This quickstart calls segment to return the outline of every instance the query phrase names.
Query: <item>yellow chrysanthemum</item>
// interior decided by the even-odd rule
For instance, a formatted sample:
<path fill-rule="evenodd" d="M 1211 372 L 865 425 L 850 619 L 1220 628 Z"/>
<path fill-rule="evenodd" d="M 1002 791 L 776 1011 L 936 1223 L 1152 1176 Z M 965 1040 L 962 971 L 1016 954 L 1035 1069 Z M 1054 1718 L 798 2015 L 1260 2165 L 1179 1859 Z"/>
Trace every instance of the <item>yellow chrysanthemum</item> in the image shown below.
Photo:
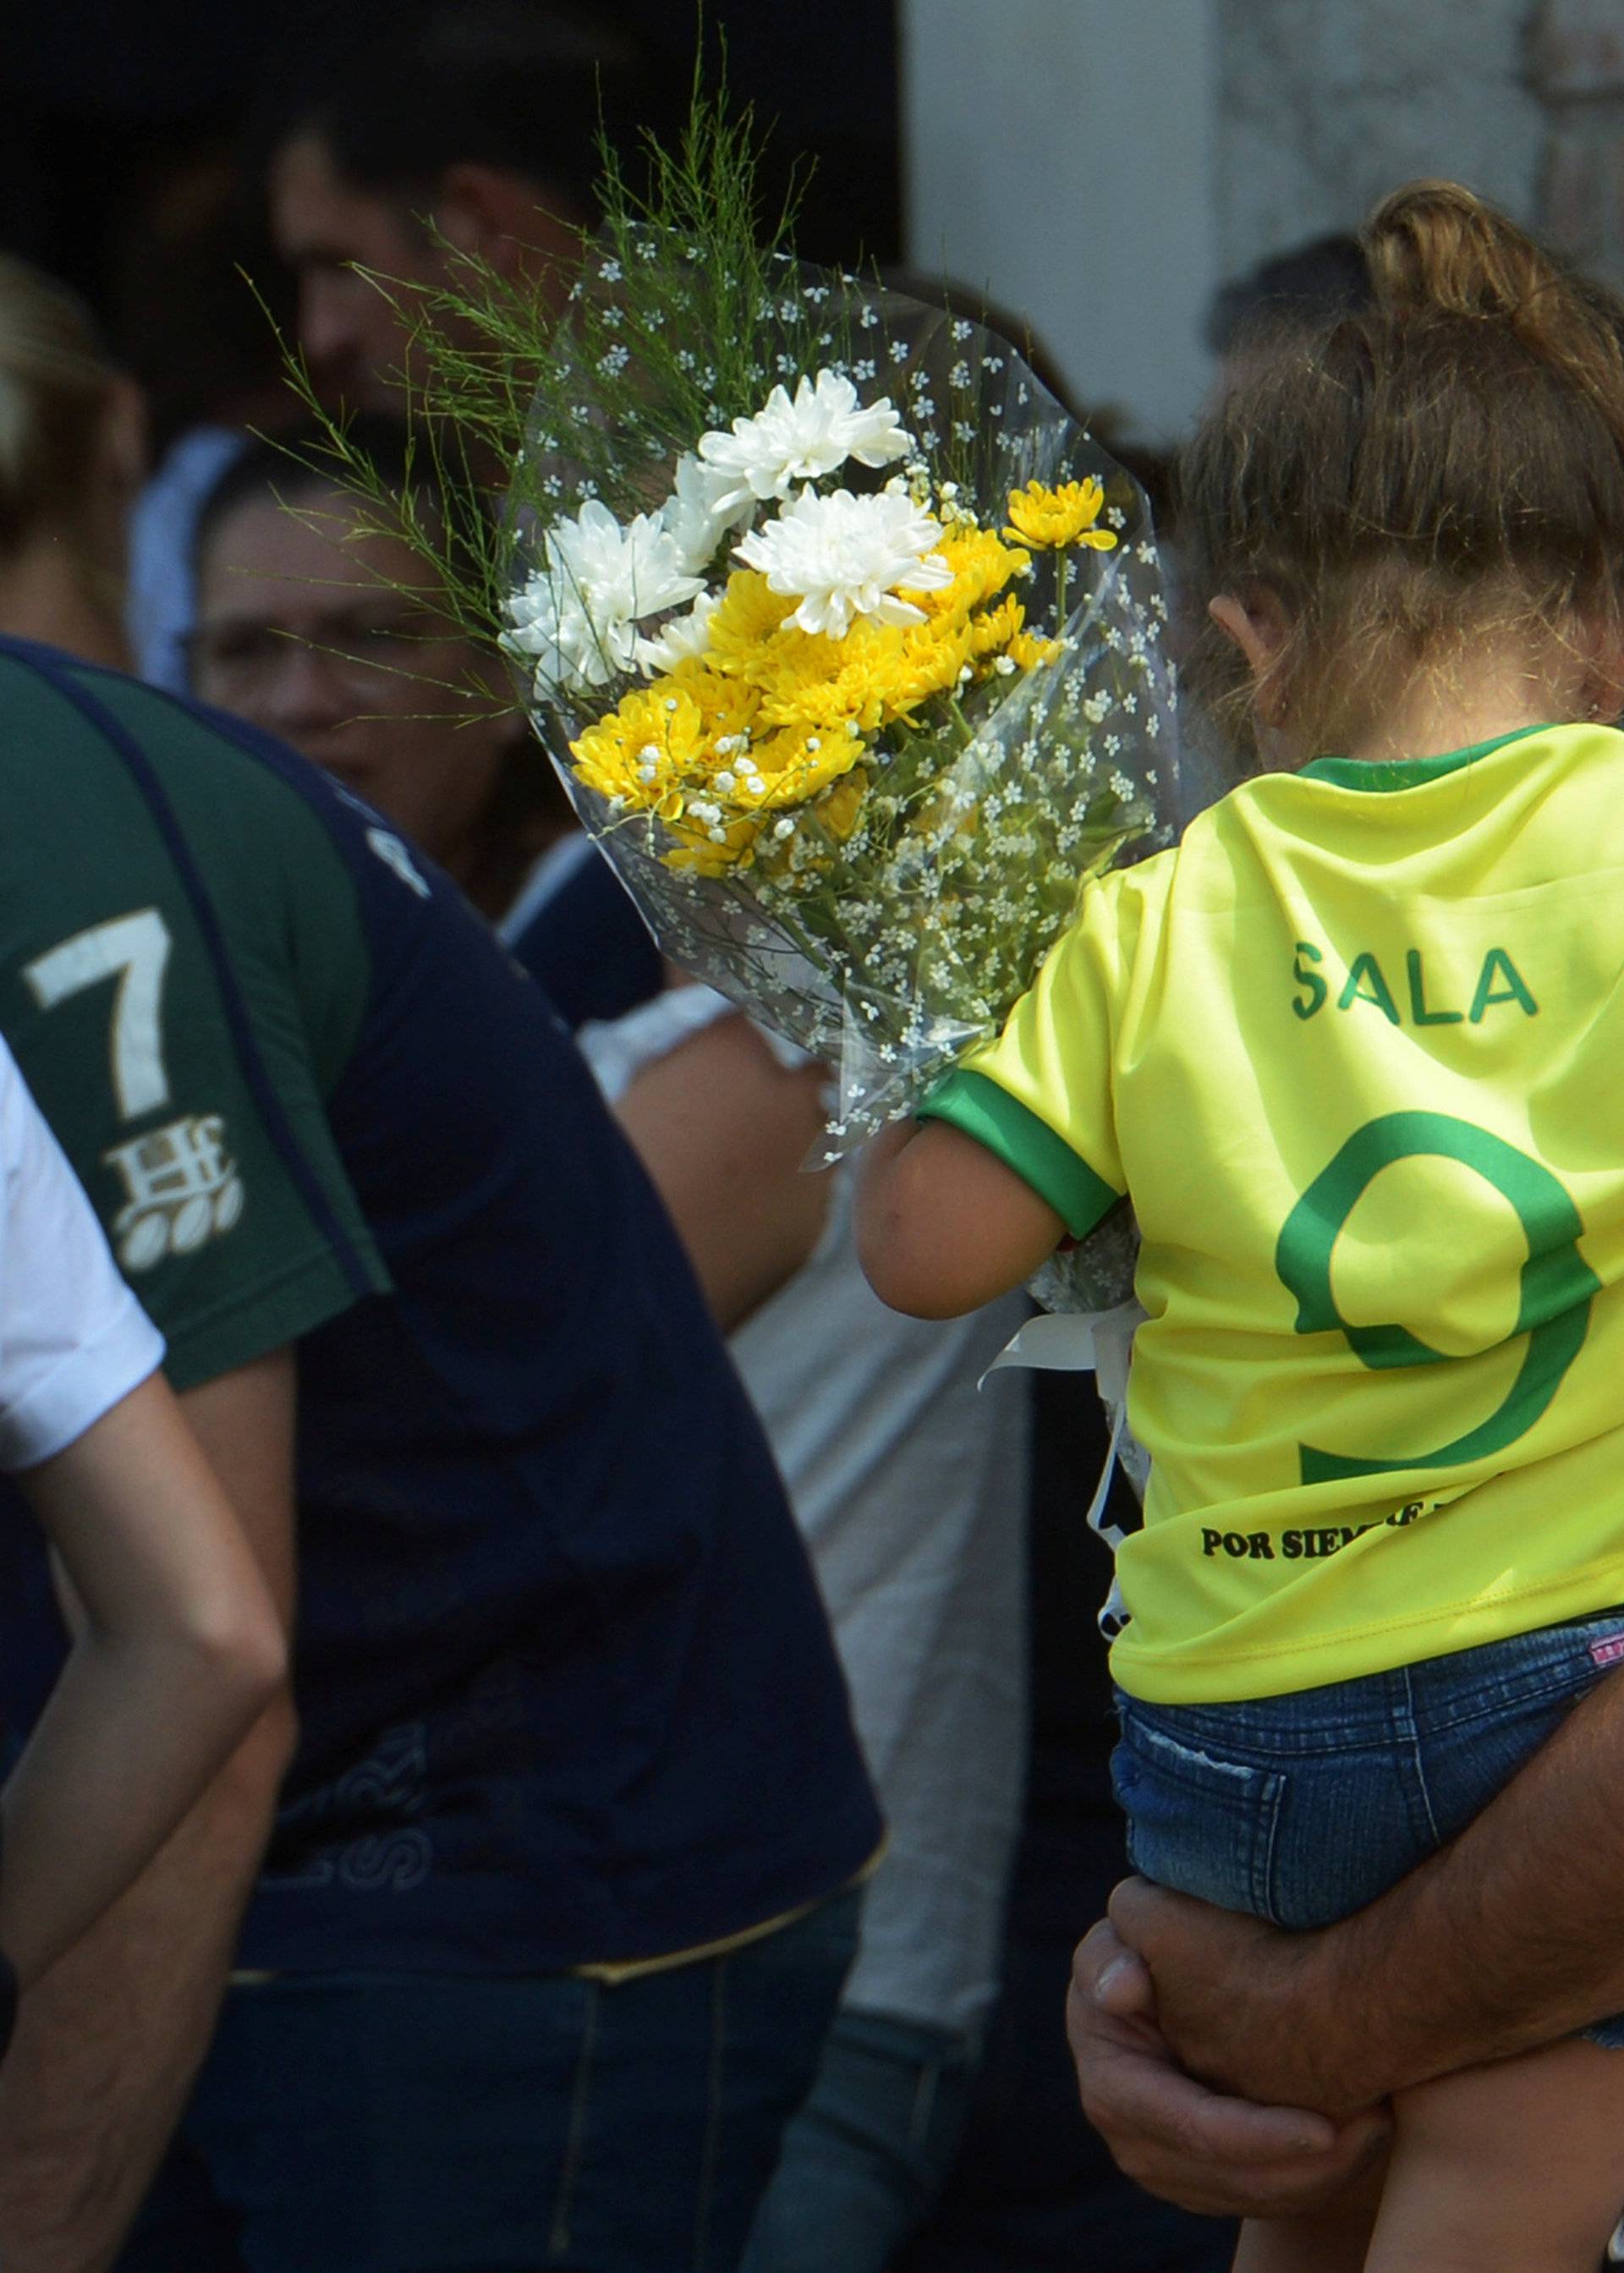
<path fill-rule="evenodd" d="M 722 876 L 735 868 L 752 866 L 756 845 L 765 824 L 760 818 L 750 814 L 711 829 L 681 819 L 671 824 L 678 843 L 662 856 L 663 865 L 676 871 L 710 877 Z"/>
<path fill-rule="evenodd" d="M 791 630 L 778 636 L 758 659 L 752 677 L 760 692 L 760 720 L 763 726 L 799 728 L 820 733 L 839 733 L 853 724 L 864 731 L 877 728 L 882 714 L 879 694 L 873 683 L 872 630 L 876 628 L 860 621 L 841 641 Z"/>
<path fill-rule="evenodd" d="M 862 739 L 842 733 L 823 735 L 790 727 L 755 742 L 752 752 L 763 784 L 762 809 L 777 810 L 805 804 L 849 771 L 866 752 Z"/>
<path fill-rule="evenodd" d="M 809 653 L 783 648 L 770 672 L 763 672 L 762 725 L 783 725 L 820 731 L 844 731 L 850 724 L 868 735 L 896 718 L 908 718 L 928 697 L 955 686 L 969 656 L 969 626 L 954 618 L 919 623 L 855 623 L 842 641 L 809 641 Z"/>
<path fill-rule="evenodd" d="M 1029 670 L 1058 661 L 1066 652 L 1065 641 L 1056 639 L 1045 638 L 1022 630 L 1010 641 L 1005 651 L 1021 670 Z"/>
<path fill-rule="evenodd" d="M 901 652 L 888 673 L 885 691 L 887 720 L 909 717 L 918 706 L 932 695 L 950 692 L 957 686 L 971 657 L 971 630 L 968 622 L 954 621 L 905 628 L 901 635 Z"/>
<path fill-rule="evenodd" d="M 704 660 L 713 670 L 728 673 L 750 672 L 760 660 L 763 649 L 797 604 L 796 598 L 772 592 L 764 574 L 741 569 L 730 574 L 722 599 L 707 623 L 708 647 Z"/>
<path fill-rule="evenodd" d="M 917 601 L 932 618 L 965 615 L 995 596 L 1029 565 L 1029 554 L 1017 545 L 1012 547 L 992 531 L 962 523 L 951 528 L 934 549 L 954 573 L 953 585 L 918 596 Z"/>
<path fill-rule="evenodd" d="M 1111 550 L 1119 543 L 1115 533 L 1095 527 L 1105 499 L 1102 483 L 1091 476 L 1055 489 L 1035 482 L 1012 493 L 1007 502 L 1011 525 L 1003 533 L 1012 540 L 1039 548 L 1064 548 L 1078 543 L 1096 550 Z"/>
<path fill-rule="evenodd" d="M 663 678 L 629 694 L 616 709 L 587 729 L 570 745 L 577 772 L 583 783 L 604 797 L 637 809 L 659 810 L 706 773 L 709 733 L 703 713 L 689 691 L 674 679 Z"/>
<path fill-rule="evenodd" d="M 731 742 L 751 731 L 760 707 L 760 692 L 748 679 L 725 674 L 708 666 L 708 657 L 684 662 L 669 682 L 697 705 L 707 742 L 707 760 L 715 769 L 727 766 L 731 752 L 715 748 L 718 743 Z"/>
<path fill-rule="evenodd" d="M 1006 649 L 1022 631 L 1024 622 L 1024 609 L 1017 598 L 1010 594 L 997 606 L 971 617 L 969 626 L 971 655 L 978 659 Z"/>
<path fill-rule="evenodd" d="M 949 617 L 902 627 L 859 619 L 840 641 L 796 633 L 781 634 L 759 659 L 755 677 L 761 689 L 760 724 L 825 734 L 872 732 L 894 719 L 908 716 L 928 696 L 954 686 L 970 654 L 969 625 Z"/>

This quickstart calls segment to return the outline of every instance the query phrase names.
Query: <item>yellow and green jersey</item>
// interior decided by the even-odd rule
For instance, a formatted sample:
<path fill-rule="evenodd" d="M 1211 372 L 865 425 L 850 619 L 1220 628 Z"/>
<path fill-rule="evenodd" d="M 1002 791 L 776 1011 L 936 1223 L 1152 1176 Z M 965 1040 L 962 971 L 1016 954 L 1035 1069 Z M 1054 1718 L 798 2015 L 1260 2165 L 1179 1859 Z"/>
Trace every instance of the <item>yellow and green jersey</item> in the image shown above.
<path fill-rule="evenodd" d="M 1603 727 L 1540 728 L 1446 756 L 1386 765 L 1330 759 L 1246 784 L 1194 821 L 1175 850 L 1097 881 L 999 1039 L 971 1054 L 925 1108 L 989 1145 L 1081 1234 L 1129 1191 L 1143 1236 L 1129 1421 L 1154 1457 L 1144 1526 L 1119 1555 L 1130 1623 L 1111 1656 L 1121 1686 L 1152 1702 L 1215 1701 L 1303 1689 L 1499 1639 L 1624 1600 L 1624 734 Z"/>

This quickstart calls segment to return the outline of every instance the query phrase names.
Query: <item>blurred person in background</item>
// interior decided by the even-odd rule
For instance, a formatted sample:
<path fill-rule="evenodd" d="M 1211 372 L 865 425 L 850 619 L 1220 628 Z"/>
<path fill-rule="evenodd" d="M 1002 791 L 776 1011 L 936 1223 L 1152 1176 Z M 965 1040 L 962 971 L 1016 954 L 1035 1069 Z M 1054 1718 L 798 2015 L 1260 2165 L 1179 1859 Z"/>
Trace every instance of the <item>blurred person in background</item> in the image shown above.
<path fill-rule="evenodd" d="M 540 980 L 567 1024 L 612 1017 L 658 991 L 663 974 L 659 952 L 608 866 L 579 831 L 551 766 L 509 701 L 499 666 L 431 614 L 423 587 L 426 571 L 399 536 L 357 536 L 358 503 L 333 489 L 319 461 L 319 431 L 302 427 L 277 445 L 255 444 L 223 475 L 201 507 L 198 540 L 200 620 L 188 644 L 192 692 L 284 739 L 385 814 L 454 876 L 519 962 Z M 365 414 L 352 424 L 354 440 L 393 484 L 406 481 L 406 433 L 385 414 Z M 443 501 L 420 481 L 423 509 L 438 514 Z"/>
<path fill-rule="evenodd" d="M 856 1890 L 881 1835 L 821 1607 L 769 1455 L 654 1191 L 543 1002 L 453 886 L 373 811 L 266 736 L 55 649 L 0 641 L 0 773 L 11 827 L 0 844 L 0 1028 L 168 1344 L 170 1376 L 295 1630 L 294 1698 L 263 1715 L 137 1884 L 33 1986 L 0 2081 L 0 2256 L 35 2273 L 105 2266 L 139 2214 L 121 2265 L 200 2273 L 413 2273 L 467 2260 L 606 2273 L 732 2272 L 787 2120 L 807 2090 L 856 1939 Z M 40 465 L 35 416 L 51 436 L 59 488 L 5 498 L 15 537 L 8 610 L 59 641 L 94 629 L 37 531 L 114 521 L 96 442 L 108 399 L 85 354 L 55 390 L 14 399 L 18 468 Z M 42 1552 L 0 1525 L 0 1708 L 14 1739 L 34 1728 L 68 1651 Z"/>
<path fill-rule="evenodd" d="M 574 823 L 561 787 L 511 698 L 500 665 L 434 613 L 424 568 L 402 538 L 367 527 L 365 510 L 298 451 L 315 448 L 318 436 L 301 428 L 280 445 L 251 444 L 203 499 L 196 533 L 198 621 L 186 641 L 192 692 L 281 738 L 378 808 L 450 873 L 488 920 L 500 922 L 546 852 Z M 351 439 L 395 491 L 407 481 L 406 430 L 379 413 L 352 423 Z"/>
<path fill-rule="evenodd" d="M 637 130 L 653 124 L 658 86 L 612 9 L 549 0 L 409 0 L 385 11 L 353 8 L 267 103 L 256 134 L 274 242 L 297 287 L 297 342 L 324 394 L 353 408 L 398 403 L 408 341 L 389 298 L 366 274 L 418 290 L 454 289 L 459 259 L 474 259 L 543 293 L 561 293 L 595 205 L 601 127 L 619 149 L 633 148 Z"/>
<path fill-rule="evenodd" d="M 116 668 L 129 660 L 123 616 L 128 514 L 145 468 L 145 426 L 139 391 L 108 364 L 91 318 L 71 294 L 21 261 L 0 254 L 0 629 L 18 637 L 45 640 Z"/>
<path fill-rule="evenodd" d="M 135 503 L 130 530 L 130 574 L 125 611 L 135 669 L 152 683 L 182 693 L 187 683 L 183 641 L 193 621 L 192 532 L 198 502 L 247 441 L 249 431 L 273 431 L 296 417 L 298 407 L 286 382 L 278 332 L 291 328 L 291 295 L 270 251 L 262 214 L 228 148 L 181 153 L 119 219 L 114 241 L 109 329 L 146 402 L 153 469 Z"/>
<path fill-rule="evenodd" d="M 1214 296 L 1207 315 L 1204 336 L 1214 355 L 1225 359 L 1244 350 L 1248 335 L 1283 323 L 1313 324 L 1366 307 L 1372 292 L 1363 250 L 1352 235 L 1334 232 L 1310 239 L 1265 258 L 1250 270 L 1226 281 Z"/>
<path fill-rule="evenodd" d="M 1005 1894 L 1020 1810 L 1025 1733 L 1024 1523 L 1029 1396 L 1014 1376 L 977 1384 L 1029 1311 L 1019 1297 L 946 1328 L 903 1319 L 875 1301 L 857 1267 L 850 1234 L 851 1167 L 804 1174 L 825 1120 L 823 1069 L 773 1046 L 720 996 L 674 980 L 627 1016 L 583 1025 L 581 1045 L 668 1204 L 775 1453 L 833 1621 L 861 1737 L 891 1830 L 888 1853 L 866 1895 L 859 1956 L 808 2106 L 794 2124 L 745 2262 L 750 2273 L 880 2273 L 938 2194 L 963 2120 L 997 1985 Z M 491 715 L 495 688 L 473 649 L 431 632 L 420 589 L 425 572 L 400 539 L 356 538 L 357 502 L 326 489 L 320 473 L 264 448 L 233 467 L 205 506 L 199 529 L 199 625 L 191 647 L 197 692 L 284 736 L 414 836 L 496 917 L 501 896 L 480 893 L 470 847 L 484 831 L 486 872 L 515 841 L 490 799 L 503 762 L 553 776 L 522 716 Z M 349 437 L 392 488 L 405 479 L 404 436 L 386 421 L 360 419 Z M 581 911 L 566 882 L 536 916 L 542 961 L 564 966 Z M 629 955 L 650 943 L 624 895 L 614 934 L 595 942 L 628 986 Z M 460 727 L 442 708 L 459 684 L 483 677 L 486 715 Z M 419 486 L 418 510 L 445 510 Z"/>
<path fill-rule="evenodd" d="M 720 995 L 675 973 L 668 991 L 616 1022 L 583 1027 L 580 1046 L 666 1202 L 774 1450 L 831 1617 L 861 1738 L 891 1834 L 887 1855 L 865 1892 L 858 1954 L 808 2103 L 792 2124 L 744 2261 L 745 2273 L 882 2273 L 939 2197 L 962 2130 L 998 1990 L 1006 1894 L 1021 1810 L 1026 1719 L 1025 1556 L 1029 1403 L 1025 1381 L 1007 1372 L 978 1384 L 1030 1309 L 1018 1295 L 944 1330 L 886 1311 L 857 1266 L 851 1226 L 855 1162 L 811 1174 L 827 1113 L 826 1070 L 755 1027 Z"/>

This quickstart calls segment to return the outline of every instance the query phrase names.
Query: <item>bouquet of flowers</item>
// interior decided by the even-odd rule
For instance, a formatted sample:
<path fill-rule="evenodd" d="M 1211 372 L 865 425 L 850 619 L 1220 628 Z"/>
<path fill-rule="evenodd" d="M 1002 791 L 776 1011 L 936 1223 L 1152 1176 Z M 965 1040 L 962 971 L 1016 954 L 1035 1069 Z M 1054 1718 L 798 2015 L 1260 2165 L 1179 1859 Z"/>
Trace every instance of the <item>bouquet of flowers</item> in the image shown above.
<path fill-rule="evenodd" d="M 1073 424 L 1019 357 L 979 323 L 784 260 L 751 316 L 755 407 L 728 423 L 670 424 L 630 454 L 617 513 L 548 406 L 533 426 L 516 497 L 519 565 L 505 643 L 523 668 L 531 711 L 577 807 L 673 959 L 839 1070 L 838 1144 L 915 1101 L 972 1041 L 996 1030 L 1074 910 L 1082 882 L 1131 846 L 1164 841 L 1174 763 L 1156 559 L 1137 485 Z M 602 257 L 591 317 L 635 356 L 640 319 L 670 321 L 664 293 L 643 311 L 623 287 L 659 269 L 660 246 Z M 605 431 L 583 357 L 570 369 L 594 434 Z"/>
<path fill-rule="evenodd" d="M 1010 345 L 978 321 L 794 258 L 787 222 L 760 231 L 749 124 L 699 96 L 679 149 L 651 147 L 648 190 L 635 194 L 607 151 L 602 211 L 562 317 L 542 326 L 514 289 L 487 274 L 417 323 L 424 430 L 498 458 L 507 505 L 469 609 L 496 630 L 573 805 L 671 958 L 838 1071 L 830 1157 L 914 1104 L 972 1043 L 996 1031 L 1102 868 L 1171 841 L 1177 776 L 1164 601 L 1143 492 L 1069 416 Z"/>

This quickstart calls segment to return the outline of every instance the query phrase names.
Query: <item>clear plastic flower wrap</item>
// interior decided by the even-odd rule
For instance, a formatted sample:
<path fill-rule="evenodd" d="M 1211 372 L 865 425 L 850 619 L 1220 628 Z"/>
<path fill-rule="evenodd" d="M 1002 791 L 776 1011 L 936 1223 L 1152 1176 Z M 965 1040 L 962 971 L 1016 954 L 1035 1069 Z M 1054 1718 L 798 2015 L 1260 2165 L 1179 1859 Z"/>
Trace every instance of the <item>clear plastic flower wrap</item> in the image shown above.
<path fill-rule="evenodd" d="M 635 487 L 615 514 L 598 493 L 605 431 L 591 410 L 591 462 L 559 433 L 555 386 L 533 420 L 513 499 L 509 640 L 535 724 L 585 827 L 613 864 L 668 956 L 836 1070 L 839 1099 L 830 1158 L 917 1103 L 969 1046 L 997 1031 L 1096 872 L 1171 841 L 1177 761 L 1165 605 L 1146 501 L 1133 478 L 1081 430 L 1004 340 L 964 317 L 781 259 L 749 344 L 759 407 L 725 424 L 626 436 Z M 636 333 L 636 309 L 617 306 L 628 261 L 609 257 L 591 288 L 577 349 L 580 401 L 596 403 L 595 362 Z M 1111 1267 L 1067 1299 L 1106 1298 L 1131 1275 L 1131 1241 L 1116 1233 L 1095 1249 Z"/>
<path fill-rule="evenodd" d="M 536 291 L 468 258 L 452 290 L 408 299 L 413 427 L 440 497 L 474 510 L 426 511 L 411 477 L 394 493 L 333 421 L 330 451 L 343 479 L 426 561 L 459 622 L 507 651 L 525 707 L 577 810 L 673 961 L 830 1066 L 838 1088 L 829 1159 L 915 1105 L 971 1046 L 997 1031 L 1098 872 L 1171 841 L 1178 769 L 1164 600 L 1147 504 L 1136 483 L 1065 412 L 1007 341 L 969 317 L 793 258 L 789 213 L 763 228 L 751 122 L 698 89 L 678 145 L 647 144 L 647 182 L 635 191 L 606 145 L 599 229 L 581 240 L 577 276 L 560 319 Z M 1114 1227 L 1088 1245 L 1110 1268 L 1070 1264 L 1069 1304 L 1096 1308 L 1123 1291 L 1131 1267 L 1132 1227 Z M 505 494 L 499 521 L 475 501 Z"/>

